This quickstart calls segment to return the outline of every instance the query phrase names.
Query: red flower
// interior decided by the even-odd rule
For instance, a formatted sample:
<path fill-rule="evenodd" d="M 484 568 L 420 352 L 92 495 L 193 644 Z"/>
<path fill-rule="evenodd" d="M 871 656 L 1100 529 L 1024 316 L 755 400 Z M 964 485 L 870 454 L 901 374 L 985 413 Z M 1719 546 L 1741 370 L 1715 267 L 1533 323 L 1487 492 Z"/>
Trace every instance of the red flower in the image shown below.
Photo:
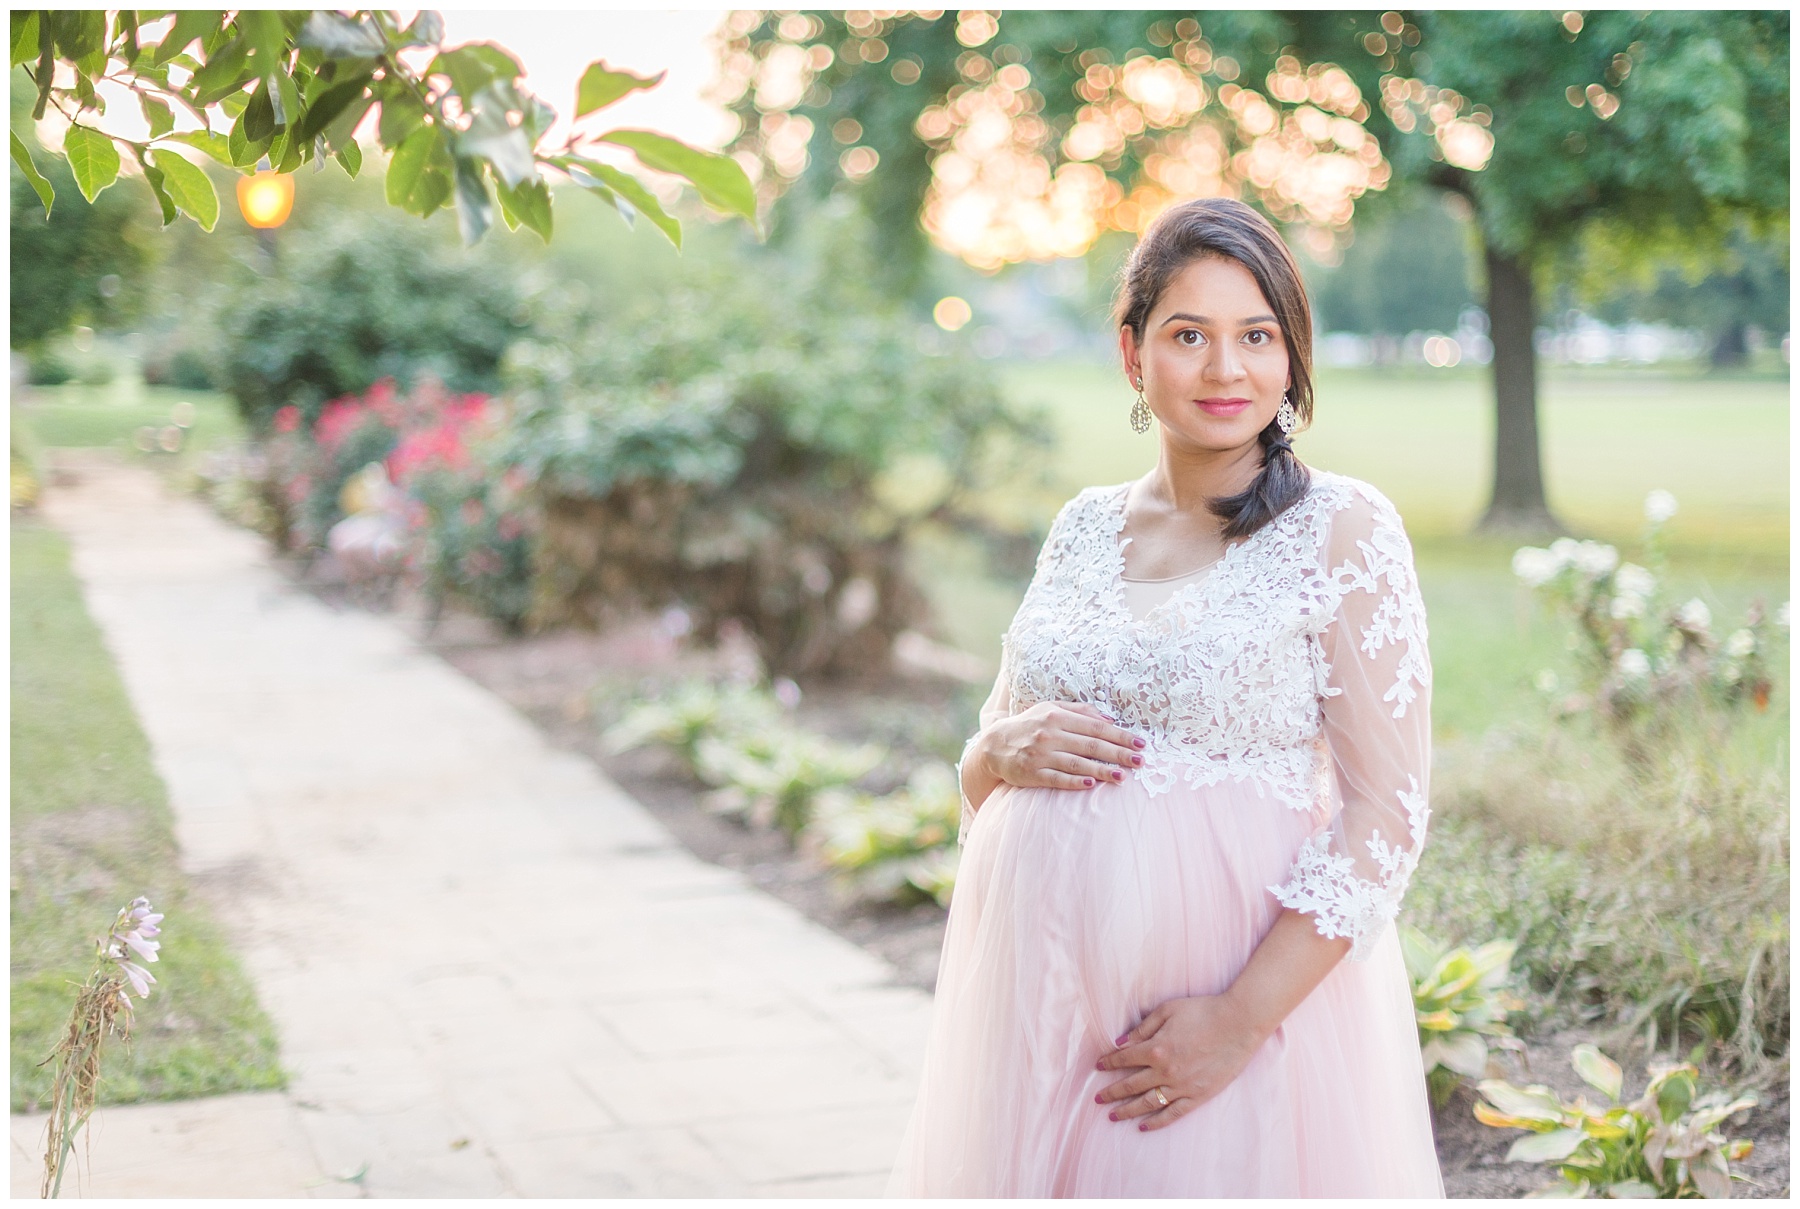
<path fill-rule="evenodd" d="M 276 431 L 284 434 L 296 431 L 299 426 L 301 418 L 300 410 L 296 405 L 290 404 L 280 408 L 274 413 L 273 424 Z"/>

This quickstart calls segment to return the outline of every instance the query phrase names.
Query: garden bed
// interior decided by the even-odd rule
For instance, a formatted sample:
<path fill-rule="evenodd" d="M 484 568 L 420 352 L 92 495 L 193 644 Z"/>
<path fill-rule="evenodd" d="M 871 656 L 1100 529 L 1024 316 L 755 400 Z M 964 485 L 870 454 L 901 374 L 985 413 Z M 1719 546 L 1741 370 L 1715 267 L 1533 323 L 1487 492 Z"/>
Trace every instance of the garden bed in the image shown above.
<path fill-rule="evenodd" d="M 676 758 L 655 746 L 615 755 L 603 747 L 596 710 L 644 679 L 725 671 L 733 661 L 754 658 L 749 652 L 687 653 L 650 617 L 600 633 L 571 630 L 509 638 L 490 622 L 452 609 L 428 632 L 424 607 L 402 598 L 394 613 L 428 649 L 520 710 L 557 746 L 592 758 L 697 857 L 744 873 L 754 884 L 895 966 L 899 982 L 929 991 L 934 987 L 946 913 L 933 903 L 899 907 L 866 901 L 775 829 L 754 829 L 704 808 L 705 789 Z M 846 741 L 877 741 L 905 757 L 953 758 L 986 690 L 935 678 L 890 676 L 877 681 L 808 685 L 795 712 L 798 724 Z M 1458 1198 L 1521 1197 L 1553 1180 L 1552 1167 L 1504 1161 L 1519 1132 L 1485 1127 L 1473 1118 L 1474 1094 L 1466 1086 L 1433 1116 L 1448 1195 Z M 1760 1199 L 1789 1195 L 1789 1109 L 1785 1071 L 1761 1094 L 1762 1104 L 1730 1133 L 1755 1140 L 1756 1150 L 1734 1167 L 1753 1182 L 1736 1186 L 1736 1194 Z M 1513 1083 L 1542 1082 L 1568 1095 L 1583 1090 L 1567 1056 L 1582 1041 L 1609 1042 L 1606 1030 L 1586 1025 L 1550 1025 L 1525 1038 L 1524 1066 L 1507 1059 Z M 347 607 L 353 604 L 324 561 L 304 571 L 296 560 L 289 572 L 317 595 Z M 1637 1042 L 1608 1050 L 1627 1069 L 1627 1094 L 1640 1090 L 1646 1058 Z"/>

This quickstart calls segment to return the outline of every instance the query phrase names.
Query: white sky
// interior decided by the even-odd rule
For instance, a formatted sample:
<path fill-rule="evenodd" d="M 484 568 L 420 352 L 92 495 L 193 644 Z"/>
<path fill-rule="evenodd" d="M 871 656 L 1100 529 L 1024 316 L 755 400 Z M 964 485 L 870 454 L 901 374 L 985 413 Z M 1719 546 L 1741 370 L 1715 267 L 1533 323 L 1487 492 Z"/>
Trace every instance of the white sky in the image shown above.
<path fill-rule="evenodd" d="M 559 112 L 559 124 L 572 111 L 576 84 L 585 66 L 598 59 L 641 75 L 669 72 L 657 88 L 634 93 L 588 120 L 598 128 L 646 127 L 716 151 L 736 132 L 735 118 L 700 96 L 716 77 L 716 65 L 707 38 L 723 22 L 728 10 L 539 10 L 516 11 L 444 10 L 447 46 L 467 41 L 493 41 L 512 51 L 528 71 L 523 84 Z"/>

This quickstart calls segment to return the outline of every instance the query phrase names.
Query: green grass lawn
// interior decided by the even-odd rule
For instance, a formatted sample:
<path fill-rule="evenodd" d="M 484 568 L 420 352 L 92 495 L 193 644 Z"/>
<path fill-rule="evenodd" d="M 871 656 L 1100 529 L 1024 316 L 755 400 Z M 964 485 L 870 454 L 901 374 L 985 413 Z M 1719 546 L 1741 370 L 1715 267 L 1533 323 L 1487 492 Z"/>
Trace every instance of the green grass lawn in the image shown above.
<path fill-rule="evenodd" d="M 33 520 L 12 522 L 11 907 L 11 1107 L 16 1113 L 45 1105 L 50 1071 L 37 1065 L 48 1055 L 67 1017 L 76 987 L 91 968 L 95 937 L 104 933 L 119 908 L 142 893 L 165 915 L 162 960 L 151 968 L 159 982 L 138 1010 L 130 1047 L 115 1047 L 106 1063 L 101 1102 L 180 1098 L 283 1085 L 273 1028 L 206 907 L 189 890 L 180 872 L 165 790 L 111 658 L 85 609 L 62 537 Z"/>
<path fill-rule="evenodd" d="M 233 401 L 222 393 L 144 386 L 134 381 L 123 381 L 103 386 L 68 385 L 30 388 L 14 401 L 14 420 L 24 426 L 40 447 L 103 447 L 130 448 L 134 432 L 143 425 L 160 429 L 171 424 L 172 410 L 179 401 L 191 402 L 196 416 L 181 457 L 191 456 L 242 434 L 243 428 Z M 160 452 L 155 456 L 162 461 L 173 460 Z"/>
<path fill-rule="evenodd" d="M 1638 549 L 1644 495 L 1660 486 L 1676 494 L 1681 510 L 1666 528 L 1673 597 L 1707 599 L 1720 629 L 1730 628 L 1754 596 L 1774 605 L 1788 597 L 1788 382 L 1768 374 L 1713 378 L 1678 372 L 1548 369 L 1541 407 L 1548 492 L 1553 506 L 1573 531 L 1616 543 L 1627 559 Z M 1469 535 L 1491 483 L 1491 409 L 1485 370 L 1350 370 L 1321 372 L 1314 427 L 1296 439 L 1296 449 L 1308 463 L 1368 480 L 1393 499 L 1414 539 L 1437 671 L 1434 719 L 1440 736 L 1476 733 L 1534 700 L 1536 671 L 1561 666 L 1563 630 L 1539 614 L 1509 571 L 1514 541 Z M 1090 363 L 1008 366 L 1004 383 L 1015 400 L 1042 408 L 1056 443 L 1047 456 L 981 495 L 979 507 L 1007 523 L 1046 527 L 1057 506 L 1082 486 L 1134 479 L 1155 464 L 1155 437 L 1133 433 L 1125 420 L 1133 397 L 1115 369 Z M 944 534 L 925 534 L 915 551 L 946 638 L 992 659 L 1024 585 L 991 576 L 977 546 Z"/>

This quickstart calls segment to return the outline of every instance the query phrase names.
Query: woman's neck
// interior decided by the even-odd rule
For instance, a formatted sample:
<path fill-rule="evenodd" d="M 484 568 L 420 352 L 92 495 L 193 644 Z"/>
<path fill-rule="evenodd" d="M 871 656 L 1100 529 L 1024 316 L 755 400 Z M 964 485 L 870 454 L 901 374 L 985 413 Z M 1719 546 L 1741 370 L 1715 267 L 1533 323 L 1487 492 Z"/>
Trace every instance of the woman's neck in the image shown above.
<path fill-rule="evenodd" d="M 1152 501 L 1175 512 L 1202 515 L 1209 513 L 1209 500 L 1234 495 L 1246 489 L 1263 467 L 1260 440 L 1234 450 L 1181 449 L 1164 440 L 1157 465 L 1141 483 Z"/>

